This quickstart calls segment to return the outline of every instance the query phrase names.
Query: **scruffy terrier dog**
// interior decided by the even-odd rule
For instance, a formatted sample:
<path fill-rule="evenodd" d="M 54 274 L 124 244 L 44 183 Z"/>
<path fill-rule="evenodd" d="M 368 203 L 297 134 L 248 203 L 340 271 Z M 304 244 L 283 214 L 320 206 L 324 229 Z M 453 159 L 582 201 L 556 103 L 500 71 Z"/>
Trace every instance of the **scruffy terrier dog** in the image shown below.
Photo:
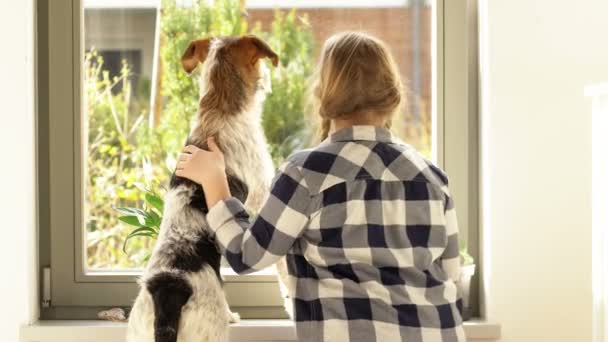
<path fill-rule="evenodd" d="M 129 342 L 205 342 L 226 341 L 229 321 L 233 318 L 229 312 L 222 286 L 220 274 L 220 255 L 207 227 L 206 216 L 208 211 L 203 190 L 200 186 L 186 179 L 173 175 L 165 201 L 165 208 L 159 238 L 144 274 L 140 281 L 141 289 L 130 314 L 127 338 Z M 269 58 L 276 67 L 279 58 L 267 44 L 254 36 L 250 36 L 209 38 L 191 42 L 182 58 L 182 64 L 186 72 L 191 73 L 199 63 L 206 62 L 201 78 L 201 92 L 200 107 L 187 143 L 206 149 L 207 137 L 214 137 L 224 154 L 231 193 L 245 203 L 247 207 L 255 211 L 259 210 L 267 196 L 274 170 L 261 125 L 262 104 L 270 85 L 268 73 L 260 59 Z"/>

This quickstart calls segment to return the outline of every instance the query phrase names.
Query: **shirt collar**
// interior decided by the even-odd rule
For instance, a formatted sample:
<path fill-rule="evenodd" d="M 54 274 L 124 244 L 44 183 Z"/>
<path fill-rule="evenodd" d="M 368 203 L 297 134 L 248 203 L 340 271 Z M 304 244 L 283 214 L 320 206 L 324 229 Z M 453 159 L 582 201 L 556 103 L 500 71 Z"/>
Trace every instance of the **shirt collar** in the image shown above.
<path fill-rule="evenodd" d="M 352 141 L 374 141 L 388 143 L 395 143 L 396 141 L 389 129 L 368 125 L 350 126 L 352 127 L 343 128 L 329 135 L 330 136 L 321 143 L 326 144 L 335 142 Z"/>

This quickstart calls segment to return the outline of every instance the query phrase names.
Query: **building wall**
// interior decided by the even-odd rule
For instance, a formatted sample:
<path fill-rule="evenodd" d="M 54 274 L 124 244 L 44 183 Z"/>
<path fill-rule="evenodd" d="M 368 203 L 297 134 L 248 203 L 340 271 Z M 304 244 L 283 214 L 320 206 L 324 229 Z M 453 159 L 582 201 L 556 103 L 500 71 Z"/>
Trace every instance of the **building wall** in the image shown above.
<path fill-rule="evenodd" d="M 313 30 L 315 39 L 318 43 L 317 52 L 319 51 L 324 41 L 334 33 L 351 30 L 361 30 L 382 39 L 390 48 L 397 62 L 406 86 L 411 90 L 413 52 L 412 47 L 411 13 L 408 7 L 387 7 L 385 8 L 305 8 L 297 11 L 298 15 L 307 18 Z M 409 91 L 410 101 L 417 99 L 421 102 L 423 119 L 430 123 L 431 85 L 431 20 L 432 12 L 430 7 L 424 6 L 420 12 L 420 48 L 419 53 L 420 67 L 419 71 L 420 79 L 419 94 Z M 275 10 L 269 9 L 247 9 L 248 19 L 251 26 L 259 22 L 265 30 L 269 30 Z"/>
<path fill-rule="evenodd" d="M 34 70 L 35 66 L 34 45 L 34 0 L 23 0 L 8 4 L 4 3 L 0 12 L 0 35 L 5 48 L 0 56 L 0 74 L 4 80 L 0 84 L 0 100 L 2 107 L 0 114 L 0 153 L 3 161 L 0 170 L 0 177 L 3 181 L 0 203 L 0 216 L 2 220 L 2 246 L 0 250 L 0 264 L 2 271 L 0 286 L 0 302 L 3 308 L 0 312 L 0 341 L 13 342 L 18 341 L 19 325 L 30 322 L 37 317 L 38 296 L 37 291 L 36 237 L 35 170 L 35 121 Z"/>
<path fill-rule="evenodd" d="M 310 8 L 298 10 L 297 14 L 302 17 L 307 16 L 315 37 L 318 52 L 323 42 L 334 33 L 349 30 L 363 30 L 384 40 L 391 49 L 407 84 L 412 77 L 413 57 L 411 27 L 411 13 L 408 7 L 388 7 L 386 8 Z M 85 11 L 85 46 L 88 50 L 93 47 L 100 49 L 141 49 L 144 55 L 142 66 L 143 74 L 149 77 L 152 70 L 154 43 L 155 21 L 156 14 L 155 9 L 138 9 L 120 10 L 94 9 Z M 425 5 L 420 12 L 420 52 L 421 97 L 426 104 L 430 103 L 431 89 L 431 8 Z M 252 26 L 259 22 L 265 30 L 269 30 L 274 16 L 274 9 L 248 9 L 248 22 Z"/>
<path fill-rule="evenodd" d="M 384 40 L 390 48 L 398 64 L 407 86 L 412 75 L 413 57 L 412 43 L 411 16 L 410 8 L 404 7 L 388 7 L 386 8 L 310 8 L 298 10 L 297 15 L 307 18 L 312 28 L 317 44 L 317 52 L 319 51 L 324 41 L 334 33 L 350 30 L 362 30 Z M 431 24 L 432 12 L 430 7 L 424 6 L 420 12 L 420 52 L 421 99 L 428 106 L 431 102 Z M 274 9 L 247 9 L 249 25 L 259 22 L 265 30 L 269 30 L 274 16 Z"/>
<path fill-rule="evenodd" d="M 605 34 L 608 30 L 608 2 L 601 0 L 582 0 L 577 2 L 544 0 L 512 0 L 508 1 L 481 1 L 482 29 L 482 156 L 484 281 L 487 317 L 502 324 L 503 340 L 508 342 L 573 341 L 591 341 L 592 304 L 591 213 L 591 101 L 584 96 L 584 88 L 589 85 L 608 80 L 608 47 L 605 43 Z"/>
<path fill-rule="evenodd" d="M 84 34 L 85 49 L 89 50 L 94 47 L 98 50 L 141 50 L 142 54 L 141 70 L 144 77 L 151 80 L 153 66 L 156 17 L 156 9 L 150 8 L 148 9 L 130 9 L 126 10 L 106 9 L 90 9 L 85 11 L 84 23 L 85 27 Z"/>
<path fill-rule="evenodd" d="M 430 153 L 430 147 L 426 136 L 431 130 L 431 84 L 432 80 L 431 67 L 431 25 L 432 11 L 430 6 L 424 5 L 420 8 L 419 27 L 419 48 L 415 50 L 412 43 L 412 7 L 352 8 L 306 8 L 297 11 L 297 15 L 310 24 L 316 42 L 315 51 L 319 52 L 324 41 L 334 33 L 349 30 L 362 30 L 380 38 L 387 43 L 395 58 L 401 72 L 408 94 L 408 104 L 405 108 L 405 120 L 398 123 L 397 127 L 403 137 L 417 148 Z M 85 11 L 85 46 L 87 50 L 94 47 L 100 50 L 109 49 L 142 50 L 142 75 L 150 80 L 153 66 L 156 9 L 148 9 L 89 9 Z M 264 30 L 269 31 L 274 17 L 274 9 L 256 8 L 247 10 L 249 27 L 260 24 Z M 418 83 L 413 82 L 414 72 L 414 54 L 418 50 Z M 414 116 L 418 110 L 420 117 Z"/>

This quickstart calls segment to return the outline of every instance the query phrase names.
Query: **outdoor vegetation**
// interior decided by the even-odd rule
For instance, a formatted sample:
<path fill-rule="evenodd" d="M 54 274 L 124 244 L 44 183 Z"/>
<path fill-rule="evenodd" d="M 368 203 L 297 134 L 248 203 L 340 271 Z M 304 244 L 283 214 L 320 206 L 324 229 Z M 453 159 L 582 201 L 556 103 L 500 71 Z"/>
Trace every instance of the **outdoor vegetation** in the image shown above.
<path fill-rule="evenodd" d="M 306 15 L 295 11 L 275 10 L 271 25 L 263 26 L 247 21 L 242 0 L 224 0 L 220 1 L 192 0 L 189 6 L 175 5 L 185 1 L 161 0 L 160 24 L 157 30 L 159 44 L 157 66 L 152 80 L 144 79 L 132 71 L 133 66 L 124 61 L 118 75 L 110 75 L 101 54 L 93 48 L 85 54 L 84 72 L 84 89 L 87 142 L 86 150 L 85 205 L 87 267 L 94 269 L 135 269 L 144 266 L 159 232 L 163 206 L 163 196 L 176 162 L 175 158 L 185 142 L 193 117 L 197 111 L 199 96 L 199 81 L 197 72 L 190 76 L 182 70 L 180 58 L 190 41 L 204 37 L 252 33 L 266 41 L 280 57 L 280 65 L 277 69 L 270 66 L 272 89 L 264 104 L 262 122 L 272 156 L 277 165 L 295 150 L 309 145 L 313 135 L 309 117 L 305 112 L 306 90 L 317 52 L 312 28 Z M 425 154 L 430 155 L 431 126 L 428 103 L 417 99 L 423 115 L 415 120 L 408 115 L 394 119 L 394 131 Z"/>
<path fill-rule="evenodd" d="M 198 104 L 199 86 L 197 75 L 189 76 L 181 69 L 180 57 L 190 41 L 204 37 L 253 33 L 264 39 L 280 56 L 281 68 L 271 68 L 273 91 L 266 100 L 263 115 L 263 124 L 275 162 L 279 163 L 295 149 L 306 144 L 310 133 L 305 124 L 303 102 L 308 77 L 312 71 L 313 51 L 313 37 L 305 17 L 296 16 L 295 12 L 276 11 L 271 29 L 264 32 L 258 24 L 250 28 L 244 19 L 241 0 L 216 1 L 210 7 L 207 1 L 195 1 L 191 8 L 176 6 L 174 0 L 162 0 L 160 38 L 159 94 L 149 94 L 149 86 L 133 88 L 132 73 L 125 61 L 120 74 L 112 77 L 104 68 L 103 58 L 94 50 L 87 52 L 85 58 L 85 89 L 88 142 L 86 189 L 87 261 L 89 268 L 140 268 L 148 256 L 158 230 L 162 211 L 162 197 L 175 164 L 175 158 L 185 141 Z M 150 106 L 150 96 L 158 96 L 157 106 Z"/>

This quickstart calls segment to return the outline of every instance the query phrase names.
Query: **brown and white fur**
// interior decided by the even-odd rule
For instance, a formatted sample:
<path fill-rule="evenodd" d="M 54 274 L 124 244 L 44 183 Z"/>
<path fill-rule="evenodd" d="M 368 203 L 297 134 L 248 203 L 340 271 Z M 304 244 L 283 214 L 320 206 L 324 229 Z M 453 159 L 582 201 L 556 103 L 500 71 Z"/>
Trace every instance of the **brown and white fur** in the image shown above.
<path fill-rule="evenodd" d="M 170 188 L 165 198 L 165 208 L 159 238 L 147 267 L 140 281 L 141 289 L 130 314 L 127 335 L 127 342 L 173 342 L 226 341 L 229 321 L 236 319 L 228 310 L 220 275 L 220 255 L 209 232 L 206 220 L 207 208 L 202 187 L 188 180 L 173 175 Z M 202 39 L 191 42 L 182 59 L 182 64 L 186 72 L 191 73 L 199 63 L 206 62 L 201 79 L 201 91 L 200 108 L 187 143 L 206 149 L 206 139 L 213 136 L 223 152 L 232 195 L 243 201 L 250 210 L 258 211 L 266 199 L 274 169 L 261 124 L 262 105 L 266 94 L 269 90 L 269 76 L 259 59 L 268 57 L 276 67 L 279 58 L 264 42 L 253 36 Z M 284 261 L 278 266 L 280 278 L 287 279 Z"/>

